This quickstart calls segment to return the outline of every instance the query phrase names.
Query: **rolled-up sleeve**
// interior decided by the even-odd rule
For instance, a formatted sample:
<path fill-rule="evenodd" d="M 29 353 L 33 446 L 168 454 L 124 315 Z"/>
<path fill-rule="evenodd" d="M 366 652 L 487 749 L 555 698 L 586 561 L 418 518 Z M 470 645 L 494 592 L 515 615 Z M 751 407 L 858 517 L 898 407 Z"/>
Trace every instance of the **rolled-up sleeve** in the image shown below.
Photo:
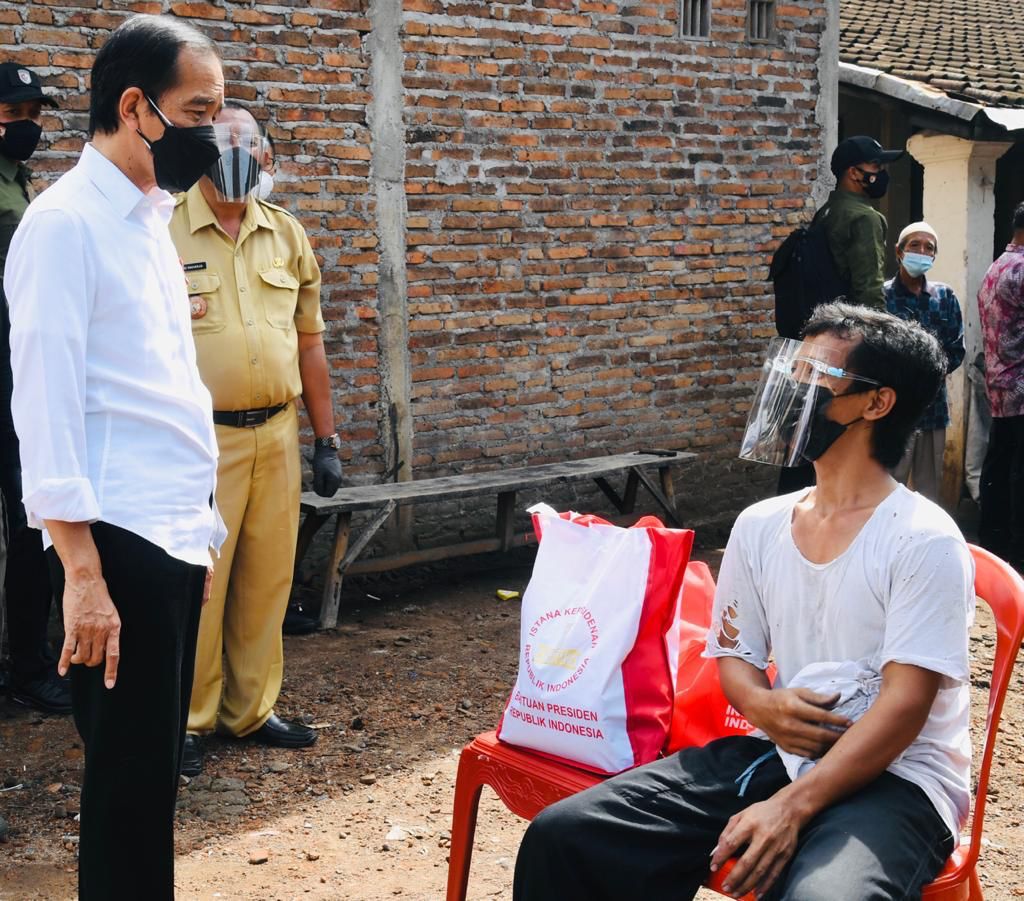
<path fill-rule="evenodd" d="M 24 505 L 30 525 L 42 529 L 44 520 L 91 522 L 100 518 L 100 506 L 89 475 L 86 436 L 86 355 L 93 296 L 91 272 L 77 221 L 65 211 L 50 209 L 28 214 L 14 236 L 6 264 L 4 282 L 10 308 L 13 384 L 12 413 L 20 445 Z"/>

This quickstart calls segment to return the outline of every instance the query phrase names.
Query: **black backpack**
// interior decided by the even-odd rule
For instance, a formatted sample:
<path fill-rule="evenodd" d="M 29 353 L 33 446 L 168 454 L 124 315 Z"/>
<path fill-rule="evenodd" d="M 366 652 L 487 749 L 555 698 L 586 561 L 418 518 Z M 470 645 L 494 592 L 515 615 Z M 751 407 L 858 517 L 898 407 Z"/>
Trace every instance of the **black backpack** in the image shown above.
<path fill-rule="evenodd" d="M 778 335 L 787 338 L 799 338 L 803 327 L 817 306 L 847 294 L 850 287 L 840 276 L 828 244 L 824 222 L 830 211 L 827 205 L 815 215 L 809 226 L 798 227 L 783 242 L 772 257 L 769 276 L 773 283 L 775 296 L 775 319 Z"/>

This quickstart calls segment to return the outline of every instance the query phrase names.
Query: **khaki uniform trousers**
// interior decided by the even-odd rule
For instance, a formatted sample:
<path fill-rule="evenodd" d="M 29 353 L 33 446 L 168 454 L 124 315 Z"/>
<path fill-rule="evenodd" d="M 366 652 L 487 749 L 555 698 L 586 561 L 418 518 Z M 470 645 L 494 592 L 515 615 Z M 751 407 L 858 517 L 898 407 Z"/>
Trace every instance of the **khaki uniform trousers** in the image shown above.
<path fill-rule="evenodd" d="M 239 738 L 261 727 L 272 713 L 282 685 L 283 669 L 282 623 L 292 586 L 301 486 L 297 414 L 294 402 L 263 424 L 249 429 L 216 425 L 219 456 L 216 502 L 229 534 L 215 563 L 210 600 L 202 610 L 187 731 L 205 733 L 219 726 Z"/>

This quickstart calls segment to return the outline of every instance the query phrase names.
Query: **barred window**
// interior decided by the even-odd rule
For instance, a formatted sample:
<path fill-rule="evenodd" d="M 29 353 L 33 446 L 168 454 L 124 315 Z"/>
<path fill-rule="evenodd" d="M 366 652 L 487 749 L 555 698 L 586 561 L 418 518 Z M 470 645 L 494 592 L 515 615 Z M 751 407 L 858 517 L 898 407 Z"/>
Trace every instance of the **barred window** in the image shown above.
<path fill-rule="evenodd" d="M 710 33 L 710 14 L 711 0 L 681 0 L 681 17 L 682 27 L 681 32 L 683 37 L 689 37 L 708 38 Z"/>
<path fill-rule="evenodd" d="M 775 36 L 775 0 L 748 0 L 747 6 L 748 20 L 748 38 L 752 41 L 760 41 L 765 42 L 773 40 Z"/>

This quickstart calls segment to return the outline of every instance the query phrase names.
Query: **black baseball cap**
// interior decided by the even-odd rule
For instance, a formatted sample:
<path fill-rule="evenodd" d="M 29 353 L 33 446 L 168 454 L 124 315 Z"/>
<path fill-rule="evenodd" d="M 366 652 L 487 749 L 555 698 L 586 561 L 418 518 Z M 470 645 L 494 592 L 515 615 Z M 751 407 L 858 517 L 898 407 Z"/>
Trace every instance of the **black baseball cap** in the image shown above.
<path fill-rule="evenodd" d="M 51 107 L 56 108 L 57 104 L 55 99 L 44 94 L 40 80 L 37 74 L 27 67 L 11 62 L 0 63 L 0 102 L 7 103 L 16 103 L 24 101 L 38 100 Z"/>
<path fill-rule="evenodd" d="M 889 163 L 899 159 L 907 152 L 903 149 L 895 150 L 884 150 L 878 141 L 868 136 L 854 136 L 839 143 L 831 158 L 831 171 L 838 178 L 850 167 L 862 163 Z"/>

